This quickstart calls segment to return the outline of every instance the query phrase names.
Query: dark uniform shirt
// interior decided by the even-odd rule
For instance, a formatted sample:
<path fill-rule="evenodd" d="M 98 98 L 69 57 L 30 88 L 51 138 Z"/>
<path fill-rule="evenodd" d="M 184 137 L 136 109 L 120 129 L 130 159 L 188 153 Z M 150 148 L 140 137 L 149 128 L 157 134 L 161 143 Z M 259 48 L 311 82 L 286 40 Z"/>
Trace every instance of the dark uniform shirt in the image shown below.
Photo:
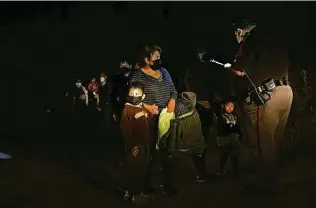
<path fill-rule="evenodd" d="M 239 51 L 237 52 L 236 61 L 232 67 L 237 70 L 244 69 L 252 79 L 256 85 L 260 85 L 265 80 L 269 78 L 273 78 L 274 80 L 278 80 L 284 77 L 288 78 L 288 70 L 289 64 L 287 47 L 286 43 L 285 38 L 281 36 L 276 34 L 270 33 L 270 31 L 263 31 L 258 28 L 254 28 L 249 35 L 240 45 Z M 243 81 L 246 85 L 250 86 L 248 81 L 243 76 L 244 81 Z"/>

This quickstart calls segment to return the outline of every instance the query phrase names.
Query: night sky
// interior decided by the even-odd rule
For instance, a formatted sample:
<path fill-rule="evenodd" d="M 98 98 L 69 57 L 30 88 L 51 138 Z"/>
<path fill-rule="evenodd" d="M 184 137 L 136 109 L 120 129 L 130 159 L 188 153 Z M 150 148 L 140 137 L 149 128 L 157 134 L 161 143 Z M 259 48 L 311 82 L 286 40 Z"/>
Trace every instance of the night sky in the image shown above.
<path fill-rule="evenodd" d="M 181 77 L 185 62 L 191 51 L 199 45 L 206 46 L 213 55 L 218 59 L 225 62 L 231 61 L 233 49 L 236 45 L 233 39 L 232 22 L 235 17 L 250 17 L 256 20 L 259 25 L 263 25 L 272 30 L 278 30 L 286 35 L 290 43 L 292 62 L 292 67 L 313 69 L 313 54 L 315 31 L 315 2 L 168 2 L 57 2 L 0 2 L 1 70 L 1 83 L 2 91 L 1 112 L 3 123 L 1 130 L 24 127 L 31 128 L 40 126 L 42 113 L 49 97 L 61 97 L 66 87 L 77 78 L 88 79 L 93 75 L 97 75 L 100 71 L 115 72 L 120 55 L 132 55 L 138 44 L 158 44 L 164 49 L 164 56 L 168 69 L 173 76 Z"/>

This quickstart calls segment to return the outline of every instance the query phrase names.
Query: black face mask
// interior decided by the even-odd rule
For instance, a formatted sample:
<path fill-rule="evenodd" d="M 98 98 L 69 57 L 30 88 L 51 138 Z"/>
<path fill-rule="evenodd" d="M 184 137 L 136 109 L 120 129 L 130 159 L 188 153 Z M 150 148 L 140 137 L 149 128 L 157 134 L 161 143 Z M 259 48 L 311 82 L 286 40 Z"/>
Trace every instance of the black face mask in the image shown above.
<path fill-rule="evenodd" d="M 139 105 L 142 101 L 142 96 L 135 97 L 133 96 L 128 96 L 127 99 L 128 102 L 133 105 Z"/>
<path fill-rule="evenodd" d="M 126 67 L 123 67 L 119 69 L 121 71 L 118 73 L 123 73 L 124 74 L 130 71 L 130 68 Z"/>
<path fill-rule="evenodd" d="M 156 70 L 160 70 L 162 66 L 162 61 L 159 59 L 153 61 L 153 65 L 151 65 L 151 68 L 156 71 Z"/>

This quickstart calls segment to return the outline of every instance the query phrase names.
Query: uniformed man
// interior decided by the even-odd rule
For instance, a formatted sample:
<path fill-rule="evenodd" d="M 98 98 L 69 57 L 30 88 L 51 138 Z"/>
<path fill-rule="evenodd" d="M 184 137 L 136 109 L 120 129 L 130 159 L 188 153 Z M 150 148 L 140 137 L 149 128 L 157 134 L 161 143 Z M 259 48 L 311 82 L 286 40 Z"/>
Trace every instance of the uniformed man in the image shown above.
<path fill-rule="evenodd" d="M 292 103 L 293 93 L 288 81 L 288 70 L 289 64 L 288 53 L 285 41 L 280 35 L 273 34 L 270 30 L 259 26 L 248 20 L 242 20 L 234 23 L 235 36 L 240 46 L 232 67 L 238 71 L 232 70 L 236 76 L 236 88 L 240 104 L 239 109 L 244 132 L 243 133 L 248 140 L 251 152 L 254 153 L 257 159 L 255 163 L 257 180 L 251 182 L 243 185 L 243 190 L 253 192 L 276 193 L 280 190 L 280 186 L 278 178 L 278 168 L 277 161 L 279 145 L 288 117 Z M 260 96 L 255 92 L 255 88 L 247 78 L 246 73 L 248 74 L 257 88 L 257 92 L 259 92 Z"/>

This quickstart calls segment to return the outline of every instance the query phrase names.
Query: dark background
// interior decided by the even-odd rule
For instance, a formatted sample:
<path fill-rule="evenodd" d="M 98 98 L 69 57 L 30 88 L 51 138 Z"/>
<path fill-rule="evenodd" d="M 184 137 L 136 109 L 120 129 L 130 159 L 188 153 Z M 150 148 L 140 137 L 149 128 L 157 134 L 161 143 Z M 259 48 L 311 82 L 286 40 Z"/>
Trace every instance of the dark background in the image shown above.
<path fill-rule="evenodd" d="M 1 112 L 3 123 L 1 127 L 1 131 L 14 130 L 33 129 L 40 128 L 43 123 L 41 121 L 48 103 L 55 103 L 62 98 L 67 86 L 77 78 L 88 79 L 101 71 L 111 73 L 115 72 L 120 55 L 132 55 L 138 44 L 158 44 L 163 48 L 165 60 L 172 75 L 181 79 L 187 59 L 194 48 L 203 45 L 220 61 L 229 62 L 234 54 L 236 44 L 233 38 L 232 22 L 235 17 L 250 17 L 256 20 L 259 25 L 263 25 L 272 30 L 277 30 L 285 34 L 290 43 L 292 60 L 292 67 L 312 69 L 313 39 L 315 31 L 313 26 L 315 2 L 310 2 L 140 2 L 0 2 L 1 72 L 1 87 L 2 91 Z"/>
<path fill-rule="evenodd" d="M 249 17 L 255 19 L 260 27 L 283 33 L 289 44 L 292 74 L 290 76 L 295 95 L 288 128 L 289 145 L 285 147 L 286 152 L 291 152 L 288 157 L 289 164 L 282 167 L 282 183 L 286 184 L 287 190 L 282 198 L 254 197 L 240 193 L 238 184 L 229 179 L 218 182 L 212 179 L 206 185 L 196 184 L 193 168 L 189 157 L 177 161 L 176 175 L 181 197 L 176 199 L 157 196 L 151 207 L 185 207 L 189 204 L 228 207 L 236 206 L 251 207 L 314 207 L 315 189 L 315 129 L 316 114 L 304 110 L 311 95 L 308 84 L 305 96 L 300 96 L 300 86 L 295 85 L 303 68 L 308 71 L 308 79 L 315 87 L 314 40 L 315 2 L 143 2 L 0 2 L 0 67 L 1 71 L 0 82 L 1 91 L 0 110 L 0 151 L 13 155 L 13 160 L 0 161 L 0 207 L 122 207 L 122 193 L 115 192 L 124 174 L 116 168 L 119 150 L 116 138 L 103 129 L 96 131 L 91 120 L 82 117 L 84 128 L 77 128 L 78 120 L 60 108 L 65 98 L 64 94 L 68 86 L 78 78 L 88 81 L 93 75 L 97 76 L 100 71 L 116 73 L 120 55 L 132 55 L 139 44 L 157 44 L 163 48 L 164 60 L 171 75 L 181 81 L 188 60 L 193 59 L 195 48 L 203 46 L 219 61 L 230 62 L 235 53 L 236 45 L 233 34 L 232 22 L 235 17 Z M 217 171 L 219 156 L 217 148 L 210 146 L 206 165 L 211 173 Z M 48 106 L 54 107 L 55 113 L 45 113 Z M 296 141 L 306 139 L 305 148 Z M 217 78 L 224 84 L 226 79 Z M 159 176 L 156 181 L 158 186 Z"/>

